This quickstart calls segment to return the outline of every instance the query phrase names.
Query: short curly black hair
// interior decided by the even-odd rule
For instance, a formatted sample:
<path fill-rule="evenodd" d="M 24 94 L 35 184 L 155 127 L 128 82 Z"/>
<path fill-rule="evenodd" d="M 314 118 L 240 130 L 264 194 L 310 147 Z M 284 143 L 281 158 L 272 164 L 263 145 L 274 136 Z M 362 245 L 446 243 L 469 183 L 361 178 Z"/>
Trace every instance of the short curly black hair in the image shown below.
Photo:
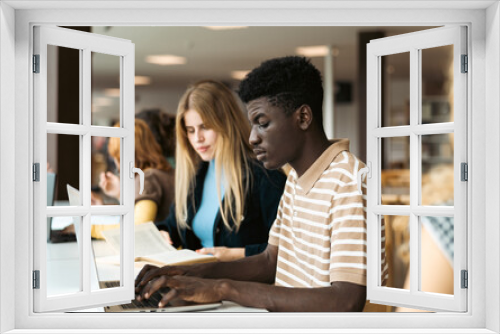
<path fill-rule="evenodd" d="M 321 74 L 317 68 L 312 65 L 309 59 L 297 56 L 285 56 L 287 57 L 276 58 L 265 61 L 261 65 L 250 72 L 240 84 L 238 93 L 243 102 L 246 103 L 262 97 L 267 97 L 270 103 L 276 106 L 282 107 L 286 114 L 290 114 L 299 107 L 305 104 L 309 106 L 313 113 L 313 118 L 320 124 L 322 124 L 323 91 Z"/>

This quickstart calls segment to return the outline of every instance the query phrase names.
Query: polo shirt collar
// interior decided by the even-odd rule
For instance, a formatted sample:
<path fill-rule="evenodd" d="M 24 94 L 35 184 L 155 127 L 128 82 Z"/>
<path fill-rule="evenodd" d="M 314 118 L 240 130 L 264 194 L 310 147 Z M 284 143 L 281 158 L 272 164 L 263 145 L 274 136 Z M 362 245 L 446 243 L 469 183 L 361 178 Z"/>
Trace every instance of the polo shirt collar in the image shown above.
<path fill-rule="evenodd" d="M 297 183 L 302 189 L 300 190 L 298 189 L 295 191 L 305 194 L 309 192 L 315 183 L 321 176 L 322 174 L 328 167 L 337 156 L 339 154 L 343 151 L 349 151 L 349 139 L 334 139 L 330 141 L 331 144 L 321 155 L 306 171 L 301 177 L 297 179 Z"/>

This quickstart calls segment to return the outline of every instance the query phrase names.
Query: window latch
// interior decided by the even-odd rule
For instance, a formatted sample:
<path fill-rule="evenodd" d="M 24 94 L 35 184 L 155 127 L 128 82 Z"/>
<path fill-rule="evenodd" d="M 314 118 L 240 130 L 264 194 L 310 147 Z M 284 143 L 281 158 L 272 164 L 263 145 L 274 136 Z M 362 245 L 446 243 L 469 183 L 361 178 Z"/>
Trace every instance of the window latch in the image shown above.
<path fill-rule="evenodd" d="M 139 194 L 142 194 L 144 187 L 144 173 L 141 169 L 137 168 L 134 167 L 134 163 L 132 160 L 129 164 L 129 175 L 132 180 L 134 177 L 134 173 L 138 173 L 140 178 L 140 189 Z"/>
<path fill-rule="evenodd" d="M 362 187 L 363 177 L 369 175 L 370 170 L 368 167 L 364 167 L 358 171 L 357 177 L 357 181 L 358 191 L 361 195 L 363 194 L 362 189 Z"/>

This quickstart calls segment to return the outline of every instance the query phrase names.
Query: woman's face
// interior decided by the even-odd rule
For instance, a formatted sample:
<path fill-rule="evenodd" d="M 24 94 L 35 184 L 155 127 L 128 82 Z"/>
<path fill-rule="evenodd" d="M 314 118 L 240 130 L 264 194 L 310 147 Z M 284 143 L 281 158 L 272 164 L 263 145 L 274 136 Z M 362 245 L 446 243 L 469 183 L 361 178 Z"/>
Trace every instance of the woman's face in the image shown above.
<path fill-rule="evenodd" d="M 212 129 L 205 127 L 202 119 L 198 112 L 190 108 L 185 114 L 184 119 L 184 123 L 186 128 L 188 139 L 191 145 L 203 161 L 209 161 L 213 159 L 215 155 L 216 144 L 218 137 L 218 133 Z"/>

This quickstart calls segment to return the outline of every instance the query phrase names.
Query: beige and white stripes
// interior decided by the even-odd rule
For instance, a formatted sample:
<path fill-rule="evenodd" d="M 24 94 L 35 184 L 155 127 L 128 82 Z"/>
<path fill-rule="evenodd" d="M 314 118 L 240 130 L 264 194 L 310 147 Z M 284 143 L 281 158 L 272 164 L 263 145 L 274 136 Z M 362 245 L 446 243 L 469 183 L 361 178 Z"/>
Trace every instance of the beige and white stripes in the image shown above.
<path fill-rule="evenodd" d="M 363 193 L 358 192 L 357 173 L 365 165 L 348 151 L 349 141 L 344 139 L 335 141 L 307 171 L 299 179 L 294 169 L 290 171 L 278 211 L 277 218 L 270 232 L 269 243 L 279 247 L 275 285 L 290 287 L 317 287 L 328 286 L 335 281 L 344 281 L 366 286 L 366 184 L 364 178 L 362 186 Z"/>

